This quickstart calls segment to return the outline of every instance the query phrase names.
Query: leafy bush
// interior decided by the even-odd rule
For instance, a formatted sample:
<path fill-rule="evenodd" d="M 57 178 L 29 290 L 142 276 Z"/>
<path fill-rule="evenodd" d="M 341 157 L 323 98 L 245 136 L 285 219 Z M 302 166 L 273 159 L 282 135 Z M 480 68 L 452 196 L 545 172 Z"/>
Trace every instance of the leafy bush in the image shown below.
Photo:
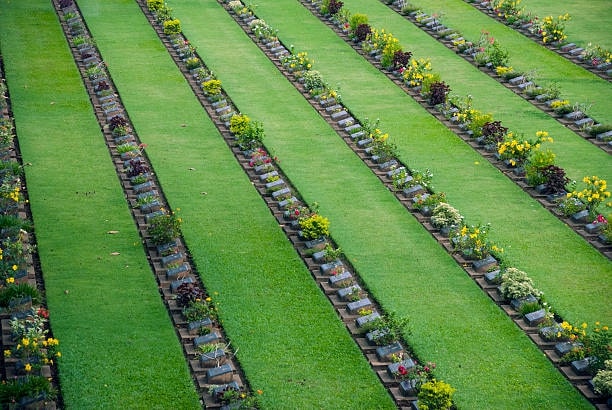
<path fill-rule="evenodd" d="M 463 216 L 459 212 L 459 211 L 449 204 L 444 202 L 442 202 L 435 207 L 432 212 L 431 220 L 431 224 L 438 229 L 446 227 L 459 226 L 463 221 Z"/>
<path fill-rule="evenodd" d="M 594 390 L 598 393 L 606 397 L 612 396 L 612 360 L 607 360 L 603 369 L 599 370 L 593 379 Z"/>
<path fill-rule="evenodd" d="M 179 34 L 182 32 L 180 20 L 178 19 L 171 19 L 164 21 L 163 26 L 164 34 L 169 35 L 175 34 Z"/>
<path fill-rule="evenodd" d="M 311 240 L 319 238 L 323 236 L 329 235 L 329 219 L 316 213 L 309 216 L 302 218 L 298 220 L 300 228 L 302 232 L 302 236 L 307 240 Z"/>
<path fill-rule="evenodd" d="M 364 25 L 362 24 L 368 25 L 368 16 L 365 14 L 359 13 L 356 13 L 352 14 L 349 20 L 350 30 L 353 35 L 355 35 L 357 30 L 359 26 Z"/>
<path fill-rule="evenodd" d="M 154 245 L 160 245 L 172 242 L 175 239 L 180 235 L 180 226 L 183 220 L 177 216 L 175 212 L 171 212 L 156 216 L 151 219 L 147 228 L 147 232 L 151 236 L 151 240 Z"/>
<path fill-rule="evenodd" d="M 450 384 L 434 379 L 433 380 L 422 384 L 421 388 L 417 396 L 419 409 L 424 410 L 443 410 L 450 409 L 453 403 L 452 401 L 452 397 L 456 389 L 452 388 Z"/>
<path fill-rule="evenodd" d="M 511 267 L 508 268 L 502 273 L 501 278 L 500 293 L 507 299 L 519 299 L 531 295 L 537 297 L 541 296 L 541 292 L 534 286 L 532 279 L 528 277 L 526 273 L 516 268 Z"/>

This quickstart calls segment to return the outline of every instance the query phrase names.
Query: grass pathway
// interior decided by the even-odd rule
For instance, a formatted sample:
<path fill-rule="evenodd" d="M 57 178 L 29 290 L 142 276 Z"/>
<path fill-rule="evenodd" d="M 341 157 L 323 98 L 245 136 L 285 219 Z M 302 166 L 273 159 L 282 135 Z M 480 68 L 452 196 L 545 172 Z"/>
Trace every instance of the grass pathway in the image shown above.
<path fill-rule="evenodd" d="M 102 136 L 50 2 L 25 1 L 13 2 L 2 0 L 0 16 L 0 42 L 4 58 L 19 140 L 26 171 L 28 189 L 54 334 L 60 340 L 63 356 L 59 366 L 63 398 L 67 408 L 138 408 L 144 403 L 152 403 L 159 408 L 193 408 L 198 405 L 197 396 L 173 329 L 161 300 Z M 118 230 L 118 235 L 107 235 L 108 230 Z"/>
<path fill-rule="evenodd" d="M 534 347 L 484 295 L 453 261 L 381 185 L 316 114 L 291 85 L 280 79 L 280 74 L 250 41 L 221 7 L 214 2 L 190 1 L 171 5 L 177 18 L 181 19 L 184 32 L 219 78 L 241 110 L 254 118 L 263 120 L 267 131 L 266 143 L 281 159 L 281 166 L 307 201 L 318 200 L 322 213 L 330 217 L 334 237 L 367 283 L 370 291 L 386 308 L 411 317 L 414 335 L 408 338 L 420 356 L 438 362 L 441 376 L 461 390 L 460 405 L 467 408 L 499 405 L 499 391 L 491 387 L 510 382 L 508 389 L 517 390 L 517 402 L 534 404 L 553 403 L 560 390 L 564 399 L 576 400 L 575 405 L 580 407 L 585 404 Z M 503 357 L 497 357 L 499 344 L 511 347 Z M 548 385 L 540 388 L 541 395 L 532 383 Z M 235 59 L 248 62 L 248 70 Z M 520 362 L 531 368 L 523 372 Z M 482 323 L 491 323 L 494 328 L 483 327 Z M 488 372 L 494 361 L 496 372 Z M 469 341 L 462 337 L 468 332 Z"/>
<path fill-rule="evenodd" d="M 604 80 L 540 45 L 509 27 L 491 18 L 463 0 L 443 0 L 433 4 L 422 1 L 413 2 L 425 10 L 433 12 L 443 12 L 443 23 L 451 28 L 459 30 L 466 39 L 477 41 L 482 30 L 488 31 L 509 53 L 509 65 L 518 70 L 527 72 L 536 69 L 536 84 L 543 86 L 558 82 L 562 97 L 568 99 L 573 103 L 583 103 L 592 104 L 589 114 L 602 123 L 612 124 L 612 84 L 608 81 Z M 408 50 L 415 50 L 415 55 L 427 55 L 419 41 L 411 41 L 409 35 L 414 29 L 410 23 L 405 23 L 411 27 L 400 32 L 395 24 L 383 17 L 382 9 L 387 8 L 381 1 L 349 0 L 344 5 L 354 12 L 363 12 L 379 19 L 378 25 L 382 24 L 397 36 L 403 35 L 405 40 L 402 42 Z M 453 89 L 461 95 L 472 92 L 477 103 L 485 96 L 488 88 L 478 95 L 468 81 L 464 86 L 455 82 Z M 452 77 L 453 67 L 446 68 L 447 60 L 443 59 L 433 65 L 434 70 L 445 70 L 449 75 L 442 75 L 443 79 Z M 488 107 L 496 113 L 500 104 L 491 104 L 482 99 L 483 107 Z M 599 10 L 601 15 L 610 17 L 610 11 Z M 556 7 L 559 11 L 566 6 L 557 4 Z M 574 22 L 569 21 L 567 28 Z M 560 12 L 554 12 L 555 17 Z M 491 97 L 488 101 L 495 101 Z"/>
<path fill-rule="evenodd" d="M 279 35 L 286 44 L 294 44 L 297 50 L 306 50 L 315 61 L 315 67 L 331 85 L 339 84 L 345 104 L 361 119 L 368 117 L 381 119 L 381 129 L 390 132 L 404 160 L 412 167 L 419 169 L 429 167 L 433 170 L 436 189 L 446 192 L 450 202 L 462 212 L 470 223 L 491 223 L 493 228 L 491 234 L 492 239 L 504 246 L 509 263 L 526 271 L 564 317 L 578 321 L 612 320 L 612 313 L 606 301 L 609 285 L 610 262 L 529 197 L 447 129 L 346 45 L 299 4 L 290 4 L 280 8 L 272 0 L 263 0 L 258 3 L 258 15 L 280 31 Z M 572 134 L 567 141 L 585 150 L 590 155 L 603 155 L 602 161 L 609 163 L 608 155 Z M 487 76 L 477 73 L 476 80 L 489 81 Z M 495 88 L 507 92 L 502 86 L 493 81 Z M 588 167 L 598 167 L 592 162 L 587 162 Z M 384 15 L 394 18 L 390 11 Z"/>
<path fill-rule="evenodd" d="M 264 390 L 262 400 L 266 408 L 308 408 L 314 403 L 325 408 L 392 408 L 392 402 L 288 241 L 209 119 L 135 3 L 131 1 L 114 0 L 98 4 L 81 4 L 82 11 L 142 141 L 148 144 L 147 152 L 172 208 L 180 208 L 185 239 L 204 282 L 210 293 L 217 292 L 224 328 L 232 341 L 241 364 L 253 388 Z M 122 14 L 121 23 L 112 17 Z"/>

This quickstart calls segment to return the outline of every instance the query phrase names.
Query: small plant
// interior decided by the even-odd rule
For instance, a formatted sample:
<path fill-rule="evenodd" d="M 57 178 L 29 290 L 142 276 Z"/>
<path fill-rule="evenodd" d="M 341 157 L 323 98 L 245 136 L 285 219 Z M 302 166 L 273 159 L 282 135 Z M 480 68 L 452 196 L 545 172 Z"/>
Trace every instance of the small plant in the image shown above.
<path fill-rule="evenodd" d="M 441 104 L 445 104 L 447 99 L 448 94 L 451 89 L 445 82 L 441 81 L 439 82 L 435 82 L 430 85 L 429 92 L 429 103 L 434 106 Z"/>
<path fill-rule="evenodd" d="M 442 202 L 433 209 L 431 219 L 431 224 L 435 227 L 439 229 L 444 228 L 457 227 L 463 223 L 463 216 L 459 212 L 459 211 L 446 202 Z"/>
<path fill-rule="evenodd" d="M 326 262 L 330 262 L 338 259 L 342 256 L 343 252 L 342 252 L 341 248 L 334 248 L 331 244 L 327 243 L 324 250 L 324 259 Z"/>
<path fill-rule="evenodd" d="M 322 77 L 320 72 L 315 70 L 310 70 L 305 72 L 303 76 L 304 80 L 304 86 L 312 95 L 316 95 L 321 93 L 326 87 L 326 85 Z"/>
<path fill-rule="evenodd" d="M 432 362 L 427 362 L 426 364 L 422 364 L 415 359 L 413 360 L 415 367 L 407 368 L 402 365 L 398 366 L 397 372 L 394 373 L 395 378 L 399 380 L 409 380 L 413 388 L 418 392 L 419 392 L 423 384 L 434 380 L 433 370 L 436 368 L 436 364 Z"/>
<path fill-rule="evenodd" d="M 417 402 L 419 409 L 426 410 L 445 410 L 450 409 L 453 404 L 452 397 L 456 389 L 452 388 L 450 384 L 434 379 L 427 382 L 422 385 L 417 396 L 418 400 Z"/>
<path fill-rule="evenodd" d="M 380 346 L 387 345 L 400 340 L 404 332 L 410 333 L 408 329 L 409 319 L 405 318 L 399 318 L 395 313 L 391 312 L 391 313 L 381 315 L 380 317 L 368 322 L 361 327 L 361 331 L 365 333 L 373 333 L 372 342 Z"/>
<path fill-rule="evenodd" d="M 393 53 L 392 67 L 397 70 L 404 69 L 408 65 L 409 61 L 412 56 L 412 52 L 408 51 L 404 51 L 400 49 L 400 50 L 395 51 L 394 55 Z"/>
<path fill-rule="evenodd" d="M 203 290 L 195 283 L 190 282 L 186 282 L 178 286 L 176 290 L 176 302 L 179 307 L 186 308 L 192 305 L 192 303 L 196 303 L 205 299 L 206 298 Z"/>
<path fill-rule="evenodd" d="M 570 199 L 574 198 L 582 202 L 591 215 L 594 216 L 598 207 L 604 202 L 606 207 L 612 207 L 612 202 L 605 202 L 611 195 L 607 188 L 607 181 L 596 176 L 585 176 L 582 181 L 586 184 L 586 187 L 580 191 L 573 190 L 567 194 L 567 198 Z"/>
<path fill-rule="evenodd" d="M 164 0 L 147 0 L 147 4 L 148 10 L 152 12 L 156 12 L 162 9 L 164 5 Z"/>
<path fill-rule="evenodd" d="M 604 368 L 598 371 L 592 381 L 594 388 L 595 392 L 605 397 L 609 397 L 612 396 L 612 360 L 606 360 L 604 364 Z"/>
<path fill-rule="evenodd" d="M 543 172 L 545 169 L 554 164 L 555 155 L 550 149 L 544 150 L 536 149 L 527 162 L 525 166 L 526 175 L 527 181 L 530 185 L 534 186 L 546 183 L 546 177 Z"/>
<path fill-rule="evenodd" d="M 329 0 L 329 3 L 327 7 L 327 12 L 328 10 L 329 14 L 333 16 L 340 12 L 341 8 L 342 8 L 344 3 L 342 1 L 336 0 Z"/>
<path fill-rule="evenodd" d="M 501 121 L 493 121 L 484 123 L 481 128 L 481 136 L 483 137 L 483 141 L 485 145 L 492 145 L 496 146 L 504 140 L 505 136 L 508 131 L 508 128 L 501 125 Z"/>
<path fill-rule="evenodd" d="M 565 100 L 558 100 L 554 101 L 550 104 L 550 108 L 558 115 L 561 116 L 565 114 L 571 113 L 573 111 L 573 107 L 567 99 L 563 99 Z"/>
<path fill-rule="evenodd" d="M 201 60 L 199 58 L 195 57 L 191 57 L 187 59 L 185 63 L 188 70 L 192 70 L 197 68 L 201 66 L 202 64 Z"/>
<path fill-rule="evenodd" d="M 298 220 L 302 235 L 306 240 L 312 240 L 317 239 L 321 237 L 329 235 L 329 222 L 328 218 L 322 216 L 315 212 L 314 214 L 301 218 Z"/>
<path fill-rule="evenodd" d="M 402 77 L 404 81 L 408 86 L 412 87 L 416 87 L 420 85 L 425 78 L 432 76 L 431 69 L 431 64 L 430 59 L 411 59 L 405 69 L 402 73 Z"/>
<path fill-rule="evenodd" d="M 14 283 L 14 278 L 10 277 L 6 279 L 6 284 L 0 287 L 0 308 L 12 310 L 13 304 L 26 298 L 30 298 L 32 304 L 39 304 L 41 296 L 37 288 L 34 287 L 28 283 L 22 283 L 20 284 Z"/>
<path fill-rule="evenodd" d="M 510 267 L 505 270 L 501 275 L 500 293 L 507 299 L 520 299 L 532 294 L 537 298 L 543 294 L 534 286 L 532 279 L 528 277 L 526 273 L 516 268 Z"/>
<path fill-rule="evenodd" d="M 361 43 L 367 40 L 368 36 L 372 33 L 372 29 L 370 25 L 365 23 L 363 23 L 358 25 L 354 33 L 354 38 Z"/>
<path fill-rule="evenodd" d="M 428 194 L 422 194 L 416 197 L 416 201 L 414 203 L 414 208 L 419 211 L 425 208 L 430 208 L 432 211 L 438 204 L 446 202 L 446 195 L 443 191 L 438 193 Z"/>
<path fill-rule="evenodd" d="M 194 299 L 190 296 L 186 306 L 184 307 L 182 312 L 184 316 L 188 322 L 192 322 L 202 320 L 206 318 L 210 318 L 212 320 L 216 320 L 218 316 L 218 308 L 216 303 L 214 303 L 211 297 L 207 297 L 203 299 L 199 298 Z M 185 303 L 182 300 L 181 303 Z"/>
<path fill-rule="evenodd" d="M 210 97 L 215 97 L 220 95 L 222 90 L 221 85 L 221 81 L 216 79 L 211 79 L 202 83 L 202 88 L 206 95 Z"/>
<path fill-rule="evenodd" d="M 177 35 L 181 33 L 182 31 L 181 27 L 181 23 L 179 19 L 168 19 L 163 22 L 163 28 L 164 34 L 169 35 Z"/>
<path fill-rule="evenodd" d="M 350 32 L 352 32 L 354 37 L 359 26 L 364 24 L 368 26 L 368 17 L 366 14 L 358 13 L 354 13 L 350 16 L 349 21 Z"/>
<path fill-rule="evenodd" d="M 461 253 L 467 259 L 479 260 L 485 258 L 493 252 L 496 253 L 500 253 L 504 250 L 489 242 L 488 237 L 490 228 L 490 224 L 484 225 L 472 225 L 470 226 L 464 225 L 453 233 L 451 240 L 454 250 Z"/>
<path fill-rule="evenodd" d="M 183 220 L 175 214 L 174 210 L 172 212 L 159 215 L 152 217 L 147 228 L 147 231 L 151 238 L 152 243 L 155 245 L 160 245 L 169 243 L 175 239 L 180 235 L 180 226 Z"/>
<path fill-rule="evenodd" d="M 560 167 L 553 165 L 549 165 L 544 167 L 539 171 L 547 187 L 548 192 L 554 195 L 560 194 L 565 192 L 567 186 L 570 182 L 569 178 L 567 177 L 564 169 Z"/>
<path fill-rule="evenodd" d="M 542 142 L 552 142 L 553 140 L 546 131 L 536 131 L 536 140 L 531 140 L 523 138 L 516 138 L 512 132 L 508 133 L 504 141 L 498 145 L 498 149 L 497 151 L 501 159 L 507 160 L 513 166 L 519 167 L 524 165 L 534 150 L 538 150 Z"/>
<path fill-rule="evenodd" d="M 24 399 L 42 396 L 49 399 L 55 399 L 56 392 L 53 388 L 50 381 L 45 376 L 31 375 L 26 375 L 25 377 L 9 379 L 0 383 L 0 403 L 18 403 Z"/>
<path fill-rule="evenodd" d="M 565 33 L 565 23 L 571 19 L 570 15 L 567 13 L 554 18 L 553 16 L 547 16 L 542 19 L 542 21 L 537 24 L 537 32 L 542 38 L 542 43 L 561 43 L 568 37 Z"/>

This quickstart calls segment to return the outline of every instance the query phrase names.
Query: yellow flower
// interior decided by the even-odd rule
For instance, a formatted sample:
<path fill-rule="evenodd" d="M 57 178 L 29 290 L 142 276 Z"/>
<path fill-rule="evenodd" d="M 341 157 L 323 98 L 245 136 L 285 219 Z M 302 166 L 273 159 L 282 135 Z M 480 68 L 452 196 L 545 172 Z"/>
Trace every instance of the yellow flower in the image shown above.
<path fill-rule="evenodd" d="M 32 367 L 28 362 L 25 366 L 25 370 L 26 372 L 30 372 L 32 369 Z"/>
<path fill-rule="evenodd" d="M 10 357 L 11 355 L 11 351 L 7 349 L 8 350 L 4 350 L 4 356 L 6 357 Z"/>

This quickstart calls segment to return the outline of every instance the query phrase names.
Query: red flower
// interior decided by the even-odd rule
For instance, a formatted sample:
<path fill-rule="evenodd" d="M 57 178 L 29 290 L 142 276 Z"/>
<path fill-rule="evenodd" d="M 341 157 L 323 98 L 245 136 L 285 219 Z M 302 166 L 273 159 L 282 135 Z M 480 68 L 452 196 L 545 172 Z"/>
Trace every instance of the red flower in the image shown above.
<path fill-rule="evenodd" d="M 399 374 L 403 376 L 407 374 L 408 373 L 407 370 L 404 366 L 400 365 L 398 368 L 398 370 Z"/>

